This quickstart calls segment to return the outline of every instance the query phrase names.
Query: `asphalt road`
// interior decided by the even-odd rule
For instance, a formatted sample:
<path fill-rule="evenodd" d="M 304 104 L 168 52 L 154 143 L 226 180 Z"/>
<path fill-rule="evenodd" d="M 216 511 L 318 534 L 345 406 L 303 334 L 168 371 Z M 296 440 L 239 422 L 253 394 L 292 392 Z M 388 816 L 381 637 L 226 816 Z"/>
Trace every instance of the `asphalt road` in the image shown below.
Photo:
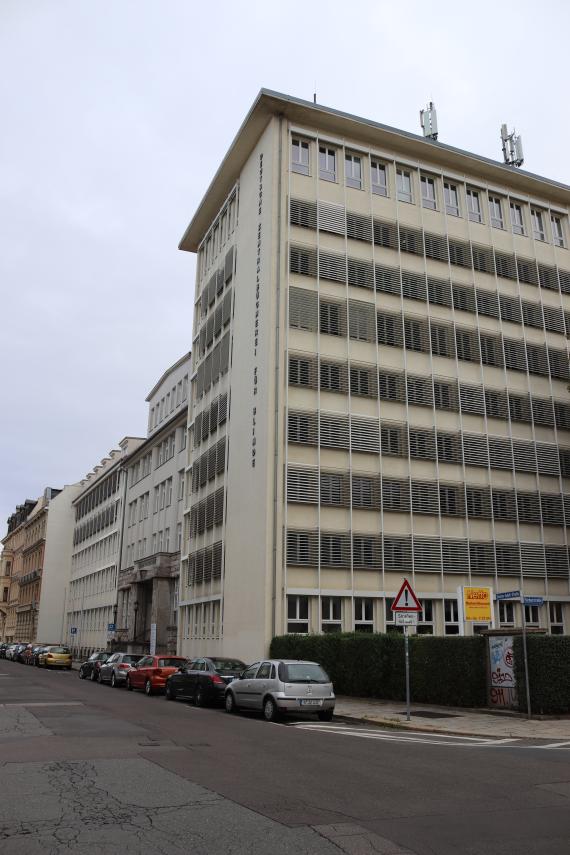
<path fill-rule="evenodd" d="M 214 855 L 229 853 L 333 855 L 340 853 L 394 855 L 568 855 L 570 851 L 570 745 L 552 749 L 544 744 L 441 737 L 356 725 L 336 720 L 330 725 L 309 720 L 270 725 L 253 714 L 229 717 L 222 709 L 205 709 L 79 680 L 76 673 L 46 671 L 0 660 L 0 852 L 4 855 L 97 855 L 175 853 Z"/>

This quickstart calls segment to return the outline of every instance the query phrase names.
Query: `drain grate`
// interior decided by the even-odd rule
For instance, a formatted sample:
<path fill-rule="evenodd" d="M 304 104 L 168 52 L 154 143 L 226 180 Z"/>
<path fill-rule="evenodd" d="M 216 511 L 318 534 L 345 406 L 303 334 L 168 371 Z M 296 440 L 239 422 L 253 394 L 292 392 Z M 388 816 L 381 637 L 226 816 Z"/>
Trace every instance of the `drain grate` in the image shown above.
<path fill-rule="evenodd" d="M 432 711 L 412 710 L 411 714 L 418 717 L 430 719 L 439 719 L 459 717 L 459 714 L 444 713 Z"/>

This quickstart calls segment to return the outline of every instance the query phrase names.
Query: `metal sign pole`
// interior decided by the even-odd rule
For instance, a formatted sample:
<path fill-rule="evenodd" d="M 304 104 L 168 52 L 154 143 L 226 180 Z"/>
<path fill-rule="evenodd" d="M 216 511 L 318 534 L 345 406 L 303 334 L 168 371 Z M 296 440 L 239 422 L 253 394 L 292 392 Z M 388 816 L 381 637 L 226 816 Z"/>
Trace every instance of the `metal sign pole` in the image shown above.
<path fill-rule="evenodd" d="M 526 620 L 524 599 L 524 595 L 521 595 L 522 625 L 523 654 L 524 660 L 525 682 L 527 707 L 527 717 L 529 720 L 532 716 L 531 709 L 528 662 L 527 643 L 526 630 Z"/>
<path fill-rule="evenodd" d="M 406 688 L 406 720 L 410 722 L 410 690 L 409 647 L 408 626 L 404 624 L 405 655 Z"/>

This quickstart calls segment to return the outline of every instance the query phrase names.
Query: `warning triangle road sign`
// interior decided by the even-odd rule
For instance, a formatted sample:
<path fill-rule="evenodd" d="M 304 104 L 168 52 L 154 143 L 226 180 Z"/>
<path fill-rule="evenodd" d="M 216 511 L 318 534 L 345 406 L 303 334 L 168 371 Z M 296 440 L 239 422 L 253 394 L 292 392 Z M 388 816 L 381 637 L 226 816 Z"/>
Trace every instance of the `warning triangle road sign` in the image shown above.
<path fill-rule="evenodd" d="M 391 606 L 391 610 L 394 612 L 419 612 L 424 611 L 411 586 L 407 580 L 404 581 L 398 593 Z"/>

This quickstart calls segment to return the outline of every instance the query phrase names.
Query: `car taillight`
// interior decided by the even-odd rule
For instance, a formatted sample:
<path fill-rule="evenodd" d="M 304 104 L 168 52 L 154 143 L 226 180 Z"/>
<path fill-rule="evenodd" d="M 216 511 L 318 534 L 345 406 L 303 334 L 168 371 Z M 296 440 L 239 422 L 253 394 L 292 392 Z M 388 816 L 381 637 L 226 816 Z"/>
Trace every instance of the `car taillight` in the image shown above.
<path fill-rule="evenodd" d="M 226 685 L 224 680 L 217 674 L 215 674 L 212 678 L 212 683 L 216 685 Z"/>
<path fill-rule="evenodd" d="M 129 669 L 131 666 L 129 664 L 125 663 L 120 663 L 118 667 L 119 669 L 124 670 Z"/>

